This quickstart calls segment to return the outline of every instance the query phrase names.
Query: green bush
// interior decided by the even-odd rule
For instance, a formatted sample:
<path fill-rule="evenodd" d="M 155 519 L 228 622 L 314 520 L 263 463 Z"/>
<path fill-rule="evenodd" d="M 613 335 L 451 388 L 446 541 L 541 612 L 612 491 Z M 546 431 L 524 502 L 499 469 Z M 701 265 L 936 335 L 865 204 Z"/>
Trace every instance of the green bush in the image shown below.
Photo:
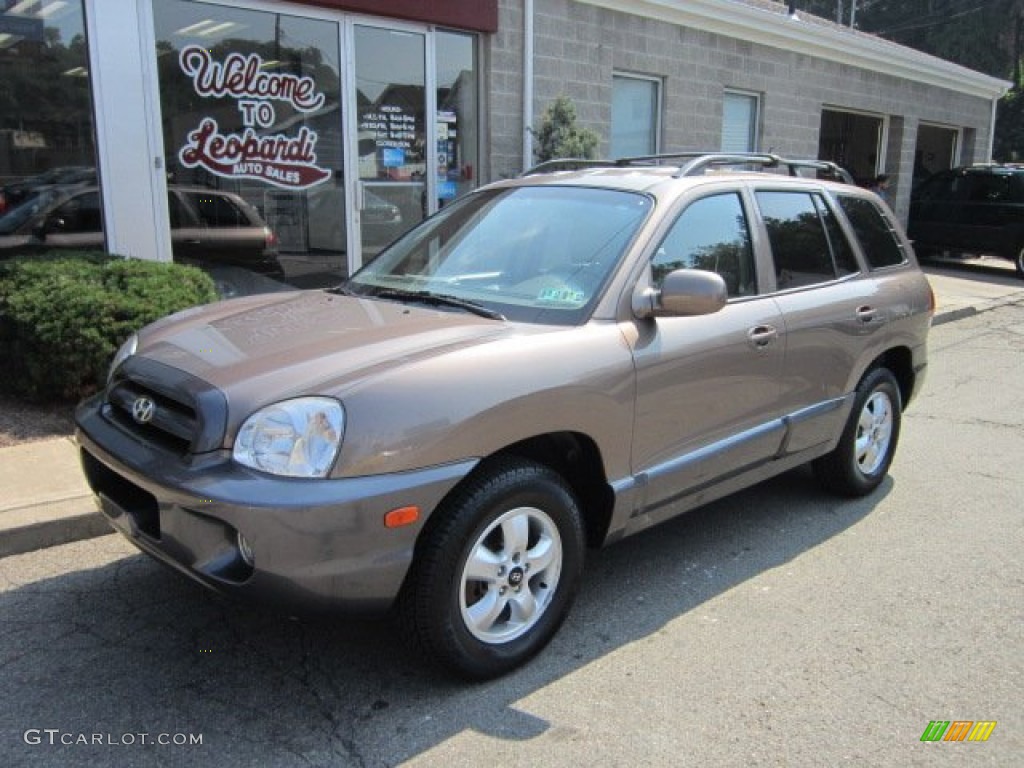
<path fill-rule="evenodd" d="M 103 387 L 108 367 L 119 345 L 135 330 L 169 313 L 217 299 L 212 280 L 196 267 L 136 260 L 92 252 L 72 253 L 65 252 L 18 258 L 0 263 L 0 358 L 6 374 L 0 378 L 0 390 L 33 401 L 79 399 Z"/>
<path fill-rule="evenodd" d="M 599 140 L 598 135 L 592 131 L 576 124 L 577 114 L 575 105 L 568 97 L 560 96 L 545 110 L 539 130 L 533 132 L 537 148 L 537 158 L 539 162 L 562 158 L 593 159 Z"/>

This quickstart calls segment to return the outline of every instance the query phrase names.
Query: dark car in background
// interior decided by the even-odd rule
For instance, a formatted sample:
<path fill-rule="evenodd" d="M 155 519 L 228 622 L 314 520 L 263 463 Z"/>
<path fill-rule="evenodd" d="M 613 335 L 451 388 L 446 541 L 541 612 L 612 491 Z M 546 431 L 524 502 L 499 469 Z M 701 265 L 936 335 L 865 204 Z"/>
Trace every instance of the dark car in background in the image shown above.
<path fill-rule="evenodd" d="M 272 278 L 282 278 L 284 273 L 277 257 L 277 238 L 252 205 L 233 193 L 199 187 L 172 185 L 167 189 L 174 261 L 219 269 L 229 268 Z M 36 192 L 0 217 L 0 257 L 58 249 L 99 250 L 104 248 L 100 195 L 95 186 L 45 188 Z"/>
<path fill-rule="evenodd" d="M 923 257 L 946 251 L 957 253 L 991 254 L 1013 261 L 1019 276 L 1024 277 L 1024 166 L 987 164 L 955 168 L 935 174 L 921 183 L 913 192 L 907 234 L 914 242 L 917 253 Z"/>

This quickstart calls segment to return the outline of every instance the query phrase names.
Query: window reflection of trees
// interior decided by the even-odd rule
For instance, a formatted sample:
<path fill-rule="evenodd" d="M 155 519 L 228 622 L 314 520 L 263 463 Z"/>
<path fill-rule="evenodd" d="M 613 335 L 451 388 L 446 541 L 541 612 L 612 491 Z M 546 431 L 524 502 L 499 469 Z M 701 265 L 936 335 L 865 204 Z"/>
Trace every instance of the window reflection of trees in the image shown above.
<path fill-rule="evenodd" d="M 729 297 L 755 294 L 755 285 L 752 252 L 747 221 L 738 198 L 731 194 L 700 199 L 683 213 L 659 249 L 652 265 L 654 284 L 660 286 L 667 274 L 678 269 L 698 269 L 717 273 L 724 279 Z M 723 215 L 727 210 L 733 221 L 727 225 Z"/>
<path fill-rule="evenodd" d="M 820 219 L 816 211 L 808 211 L 790 219 L 766 217 L 765 222 L 772 248 L 780 288 L 815 282 L 817 278 L 832 279 L 836 276 L 831 257 Z"/>

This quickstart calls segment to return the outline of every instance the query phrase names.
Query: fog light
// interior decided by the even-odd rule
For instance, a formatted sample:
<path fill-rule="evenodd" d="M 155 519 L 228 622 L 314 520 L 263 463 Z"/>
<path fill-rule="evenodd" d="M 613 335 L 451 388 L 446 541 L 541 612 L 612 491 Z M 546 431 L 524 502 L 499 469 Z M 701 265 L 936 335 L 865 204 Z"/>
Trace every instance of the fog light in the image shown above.
<path fill-rule="evenodd" d="M 254 555 L 250 545 L 241 532 L 238 532 L 237 537 L 237 547 L 244 562 L 250 567 L 254 567 Z"/>

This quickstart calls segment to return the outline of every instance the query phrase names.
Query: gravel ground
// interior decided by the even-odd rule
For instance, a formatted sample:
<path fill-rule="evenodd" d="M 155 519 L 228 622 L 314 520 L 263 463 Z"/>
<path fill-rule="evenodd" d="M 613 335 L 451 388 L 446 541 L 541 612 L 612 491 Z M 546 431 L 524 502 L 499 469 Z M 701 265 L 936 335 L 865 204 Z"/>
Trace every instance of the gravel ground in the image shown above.
<path fill-rule="evenodd" d="M 68 403 L 46 404 L 41 405 L 25 403 L 5 397 L 0 397 L 0 447 L 6 447 L 28 442 L 69 435 L 73 432 L 73 417 L 74 404 Z"/>

